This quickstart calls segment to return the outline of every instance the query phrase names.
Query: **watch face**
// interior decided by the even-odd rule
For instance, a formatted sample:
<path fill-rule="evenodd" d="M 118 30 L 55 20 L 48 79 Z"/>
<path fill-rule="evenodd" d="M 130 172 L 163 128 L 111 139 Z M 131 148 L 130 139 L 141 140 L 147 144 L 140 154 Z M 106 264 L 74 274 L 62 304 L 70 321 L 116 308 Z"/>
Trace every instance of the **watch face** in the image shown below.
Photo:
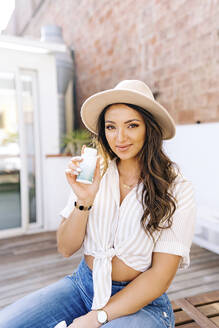
<path fill-rule="evenodd" d="M 98 319 L 99 323 L 103 324 L 103 323 L 107 322 L 107 315 L 105 311 L 101 310 L 99 311 L 98 312 Z"/>

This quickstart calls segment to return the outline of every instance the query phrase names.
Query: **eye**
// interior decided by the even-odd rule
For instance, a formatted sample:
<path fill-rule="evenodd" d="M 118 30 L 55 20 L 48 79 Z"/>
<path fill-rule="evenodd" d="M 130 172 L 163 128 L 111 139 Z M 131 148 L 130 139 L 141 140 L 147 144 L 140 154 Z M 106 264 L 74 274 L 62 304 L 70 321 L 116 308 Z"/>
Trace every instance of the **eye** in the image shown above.
<path fill-rule="evenodd" d="M 130 128 L 134 128 L 140 126 L 138 124 L 134 123 L 131 124 L 127 127 Z"/>
<path fill-rule="evenodd" d="M 110 130 L 116 128 L 112 125 L 108 125 L 104 127 L 106 128 L 104 129 L 106 129 Z"/>

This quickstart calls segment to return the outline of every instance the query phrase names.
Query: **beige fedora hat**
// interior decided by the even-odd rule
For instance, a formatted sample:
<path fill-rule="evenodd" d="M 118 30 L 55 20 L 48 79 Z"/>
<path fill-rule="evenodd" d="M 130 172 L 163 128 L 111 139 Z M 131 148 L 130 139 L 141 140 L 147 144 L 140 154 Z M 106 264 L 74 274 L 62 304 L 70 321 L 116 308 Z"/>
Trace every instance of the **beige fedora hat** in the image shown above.
<path fill-rule="evenodd" d="M 151 113 L 154 117 L 161 128 L 163 133 L 163 139 L 170 139 L 174 137 L 176 129 L 174 121 L 170 115 L 164 107 L 155 100 L 153 95 L 150 89 L 144 82 L 137 80 L 124 80 L 117 84 L 115 88 L 96 93 L 88 98 L 83 104 L 81 110 L 81 117 L 84 124 L 89 130 L 95 134 L 97 134 L 97 124 L 98 118 L 103 109 L 107 106 L 111 104 L 120 103 L 133 104 L 141 107 Z"/>

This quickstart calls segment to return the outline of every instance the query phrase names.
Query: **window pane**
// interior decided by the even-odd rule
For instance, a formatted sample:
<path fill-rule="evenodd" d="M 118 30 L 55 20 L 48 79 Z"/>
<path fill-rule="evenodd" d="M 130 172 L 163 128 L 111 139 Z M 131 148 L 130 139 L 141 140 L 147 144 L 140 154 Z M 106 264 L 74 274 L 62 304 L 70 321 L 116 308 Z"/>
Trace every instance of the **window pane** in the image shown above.
<path fill-rule="evenodd" d="M 19 144 L 18 123 L 17 110 L 15 86 L 15 79 L 13 74 L 0 72 L 0 230 L 21 227 L 21 212 L 20 189 L 20 151 Z"/>
<path fill-rule="evenodd" d="M 34 109 L 33 86 L 33 74 L 28 74 L 28 72 L 24 73 L 22 72 L 21 78 L 22 84 L 22 102 L 24 119 L 25 133 L 26 141 L 27 163 L 28 185 L 29 207 L 29 223 L 36 223 L 36 206 L 35 173 L 35 153 L 34 130 Z"/>

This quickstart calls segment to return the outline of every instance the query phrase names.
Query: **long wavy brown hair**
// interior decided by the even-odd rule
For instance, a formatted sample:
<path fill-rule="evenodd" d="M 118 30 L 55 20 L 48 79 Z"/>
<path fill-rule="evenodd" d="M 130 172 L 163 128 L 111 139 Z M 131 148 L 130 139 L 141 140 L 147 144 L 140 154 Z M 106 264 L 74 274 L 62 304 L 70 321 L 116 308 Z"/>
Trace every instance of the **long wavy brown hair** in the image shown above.
<path fill-rule="evenodd" d="M 140 178 L 138 184 L 139 185 L 142 181 L 143 185 L 141 200 L 144 212 L 141 219 L 141 223 L 146 233 L 150 235 L 154 241 L 153 233 L 162 229 L 170 228 L 172 224 L 172 218 L 175 211 L 177 202 L 171 191 L 174 181 L 178 175 L 179 169 L 176 163 L 171 161 L 165 153 L 163 149 L 163 139 L 162 130 L 152 114 L 138 106 L 130 104 L 124 104 L 140 113 L 144 121 L 146 128 L 146 133 L 144 145 L 138 154 L 137 154 L 140 165 Z M 104 160 L 104 173 L 108 165 L 108 161 L 114 159 L 118 159 L 117 155 L 112 151 L 107 141 L 105 134 L 105 113 L 111 105 L 108 105 L 101 113 L 97 122 L 98 132 L 97 136 L 94 140 L 99 152 L 102 156 Z"/>

